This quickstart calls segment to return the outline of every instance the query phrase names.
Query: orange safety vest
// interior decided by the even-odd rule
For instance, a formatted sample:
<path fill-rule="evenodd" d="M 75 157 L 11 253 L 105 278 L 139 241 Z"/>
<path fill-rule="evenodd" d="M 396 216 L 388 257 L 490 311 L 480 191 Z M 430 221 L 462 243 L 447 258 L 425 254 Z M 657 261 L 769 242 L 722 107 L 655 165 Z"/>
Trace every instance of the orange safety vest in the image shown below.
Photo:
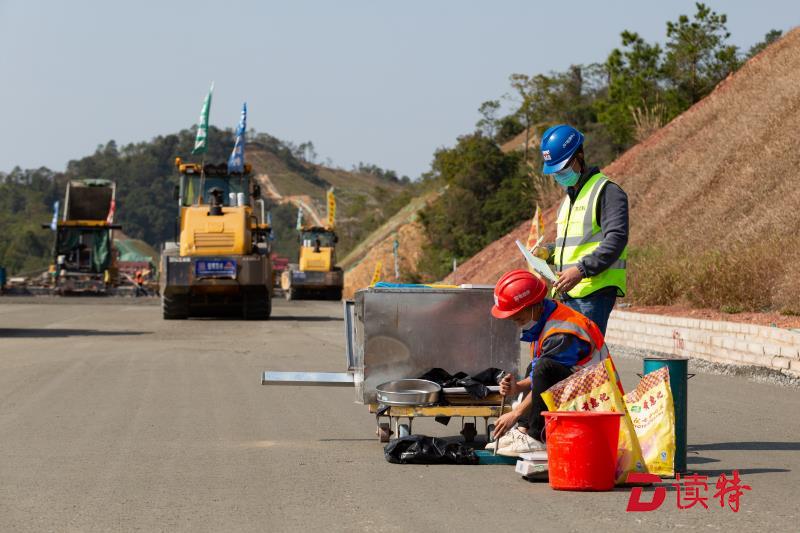
<path fill-rule="evenodd" d="M 602 334 L 597 325 L 588 318 L 560 302 L 556 302 L 557 307 L 546 321 L 538 340 L 531 344 L 531 351 L 532 359 L 540 358 L 543 342 L 550 336 L 556 334 L 571 334 L 588 343 L 591 347 L 590 354 L 576 363 L 579 368 L 599 363 L 610 356 Z"/>

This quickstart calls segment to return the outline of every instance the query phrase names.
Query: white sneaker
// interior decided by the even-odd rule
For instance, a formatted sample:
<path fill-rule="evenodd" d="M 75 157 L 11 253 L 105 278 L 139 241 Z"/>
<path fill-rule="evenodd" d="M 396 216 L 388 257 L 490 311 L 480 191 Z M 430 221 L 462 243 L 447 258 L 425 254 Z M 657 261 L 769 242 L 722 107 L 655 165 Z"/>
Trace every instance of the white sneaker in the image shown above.
<path fill-rule="evenodd" d="M 519 454 L 520 453 L 527 453 L 542 450 L 546 450 L 546 445 L 527 434 L 520 431 L 516 430 L 513 437 L 513 442 L 510 447 L 512 452 Z M 498 453 L 502 451 L 502 448 L 498 449 Z"/>
<path fill-rule="evenodd" d="M 513 428 L 494 442 L 491 442 L 486 445 L 486 449 L 494 450 L 496 444 L 498 447 L 497 454 L 502 455 L 516 457 L 520 454 L 547 449 L 545 444 L 522 432 L 518 428 Z"/>
<path fill-rule="evenodd" d="M 484 449 L 493 450 L 498 443 L 502 449 L 503 448 L 511 446 L 514 440 L 513 434 L 519 430 L 515 427 L 505 433 L 498 439 L 494 441 L 487 443 Z"/>

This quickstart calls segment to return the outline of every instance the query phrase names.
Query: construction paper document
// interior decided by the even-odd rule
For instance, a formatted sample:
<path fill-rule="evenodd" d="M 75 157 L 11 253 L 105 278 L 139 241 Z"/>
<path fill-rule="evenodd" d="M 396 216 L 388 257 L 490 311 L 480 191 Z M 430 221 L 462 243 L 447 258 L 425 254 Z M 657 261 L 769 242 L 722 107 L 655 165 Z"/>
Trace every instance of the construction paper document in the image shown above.
<path fill-rule="evenodd" d="M 522 243 L 518 239 L 516 243 L 529 265 L 538 273 L 553 283 L 557 282 L 557 277 L 552 271 L 548 264 L 543 260 L 532 255 Z"/>

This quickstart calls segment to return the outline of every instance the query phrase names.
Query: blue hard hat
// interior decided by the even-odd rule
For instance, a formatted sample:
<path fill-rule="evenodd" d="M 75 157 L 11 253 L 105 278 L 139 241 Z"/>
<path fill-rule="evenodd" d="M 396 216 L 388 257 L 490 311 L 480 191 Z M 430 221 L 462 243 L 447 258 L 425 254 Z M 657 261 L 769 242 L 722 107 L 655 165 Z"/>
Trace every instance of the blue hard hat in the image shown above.
<path fill-rule="evenodd" d="M 573 127 L 565 124 L 561 124 L 552 127 L 545 131 L 542 137 L 541 144 L 541 150 L 544 161 L 543 170 L 543 174 L 551 174 L 563 169 L 567 164 L 576 151 L 580 148 L 584 140 L 583 134 Z"/>

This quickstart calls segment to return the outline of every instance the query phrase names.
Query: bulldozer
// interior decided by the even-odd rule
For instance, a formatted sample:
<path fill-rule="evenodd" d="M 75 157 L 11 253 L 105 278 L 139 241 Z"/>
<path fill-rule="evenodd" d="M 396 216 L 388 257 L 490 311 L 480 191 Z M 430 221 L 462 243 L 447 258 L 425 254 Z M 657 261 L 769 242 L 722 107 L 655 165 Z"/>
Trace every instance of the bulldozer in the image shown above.
<path fill-rule="evenodd" d="M 335 209 L 336 205 L 333 190 L 329 190 L 327 195 L 328 203 L 328 222 L 326 226 L 312 225 L 302 225 L 302 210 L 298 214 L 298 229 L 300 242 L 299 261 L 295 264 L 289 264 L 287 269 L 281 274 L 281 287 L 287 300 L 312 297 L 335 300 L 341 300 L 344 282 L 344 275 L 342 269 L 335 266 L 336 260 L 335 250 L 338 238 L 335 232 Z"/>
<path fill-rule="evenodd" d="M 68 181 L 64 201 L 63 217 L 59 220 L 57 209 L 52 224 L 42 224 L 43 228 L 54 230 L 55 234 L 53 251 L 54 261 L 50 269 L 52 283 L 51 290 L 57 294 L 79 294 L 84 293 L 105 294 L 118 280 L 112 251 L 113 239 L 113 230 L 122 227 L 113 223 L 115 204 L 116 185 L 113 181 L 101 179 L 77 179 Z"/>
<path fill-rule="evenodd" d="M 179 183 L 174 194 L 178 204 L 175 241 L 165 243 L 162 253 L 160 284 L 163 319 L 183 319 L 195 316 L 238 316 L 250 320 L 268 319 L 271 313 L 271 300 L 273 292 L 270 237 L 271 229 L 267 221 L 264 202 L 261 198 L 260 186 L 251 179 L 251 165 L 245 164 L 241 173 L 229 173 L 226 165 L 186 163 L 177 157 L 175 162 L 179 175 Z"/>

